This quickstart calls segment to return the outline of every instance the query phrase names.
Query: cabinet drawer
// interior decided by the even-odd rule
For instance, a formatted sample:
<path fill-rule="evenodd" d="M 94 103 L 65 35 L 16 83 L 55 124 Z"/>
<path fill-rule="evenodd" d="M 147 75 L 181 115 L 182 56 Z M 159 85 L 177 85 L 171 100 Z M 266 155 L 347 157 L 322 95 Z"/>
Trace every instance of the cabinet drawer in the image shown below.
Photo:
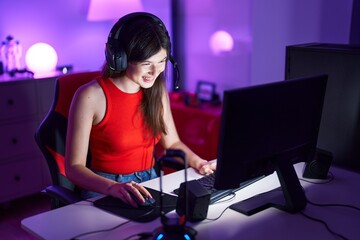
<path fill-rule="evenodd" d="M 28 116 L 36 114 L 37 105 L 36 96 L 36 85 L 33 80 L 27 80 L 25 81 L 18 81 L 2 83 L 0 85 L 0 120 L 8 119 L 18 117 Z"/>
<path fill-rule="evenodd" d="M 0 202 L 4 202 L 40 191 L 42 187 L 42 167 L 38 159 L 34 157 L 35 158 L 28 158 L 25 160 L 10 161 L 5 164 L 4 163 L 0 164 L 0 181 L 1 185 L 0 196 Z"/>
<path fill-rule="evenodd" d="M 37 125 L 37 121 L 34 119 L 32 120 L 25 121 L 21 123 L 6 124 L 0 125 L 0 162 L 10 157 L 23 154 L 30 154 L 36 151 L 38 147 L 35 141 L 34 136 Z"/>

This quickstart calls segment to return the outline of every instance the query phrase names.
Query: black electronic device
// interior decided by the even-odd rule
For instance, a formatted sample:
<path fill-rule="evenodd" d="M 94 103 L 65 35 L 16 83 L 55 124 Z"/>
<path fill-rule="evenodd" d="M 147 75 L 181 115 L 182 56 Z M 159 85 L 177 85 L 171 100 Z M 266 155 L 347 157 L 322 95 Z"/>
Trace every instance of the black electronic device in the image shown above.
<path fill-rule="evenodd" d="M 4 66 L 2 61 L 0 61 L 0 75 L 4 74 Z"/>
<path fill-rule="evenodd" d="M 328 75 L 328 81 L 318 139 L 318 148 L 331 153 L 333 157 L 332 163 L 336 165 L 354 170 L 360 171 L 360 66 L 360 45 L 320 43 L 306 43 L 302 44 L 292 45 L 286 47 L 285 79 L 291 79 L 313 75 L 324 74 Z"/>
<path fill-rule="evenodd" d="M 214 187 L 220 189 L 237 188 L 241 182 L 260 176 L 272 174 L 275 170 L 280 181 L 280 188 L 231 205 L 231 209 L 250 215 L 269 207 L 275 207 L 290 212 L 296 212 L 302 210 L 307 204 L 306 198 L 295 171 L 293 164 L 300 162 L 308 162 L 313 160 L 316 149 L 318 134 L 326 88 L 327 78 L 326 74 L 296 79 L 290 81 L 281 81 L 224 91 L 221 124 L 219 140 L 216 175 Z"/>
<path fill-rule="evenodd" d="M 304 178 L 315 179 L 325 179 L 329 178 L 328 175 L 329 169 L 331 165 L 333 159 L 333 155 L 331 152 L 323 150 L 324 149 L 317 149 L 316 154 L 314 160 L 306 163 L 303 170 L 303 176 Z"/>
<path fill-rule="evenodd" d="M 178 199 L 176 209 L 176 211 L 180 216 L 186 214 L 186 218 L 191 222 L 195 222 L 203 220 L 206 218 L 210 201 L 210 194 L 196 179 L 191 181 L 180 183 Z"/>
<path fill-rule="evenodd" d="M 185 154 L 183 151 L 175 149 L 167 149 L 165 155 L 158 160 L 161 173 L 159 178 L 160 192 L 160 216 L 162 225 L 154 230 L 153 235 L 154 240 L 189 240 L 194 240 L 197 233 L 197 231 L 191 227 L 186 225 L 187 219 L 189 218 L 188 201 L 188 189 L 187 172 L 188 164 L 186 160 Z M 163 168 L 164 162 L 173 162 L 171 161 L 163 161 L 166 159 L 171 159 L 174 158 L 179 158 L 183 161 L 185 166 L 184 173 L 185 181 L 183 187 L 183 198 L 182 200 L 184 203 L 182 212 L 178 212 L 179 216 L 174 218 L 168 218 L 163 210 L 163 197 L 164 193 L 162 189 L 162 182 Z M 179 204 L 177 201 L 177 207 Z"/>
<path fill-rule="evenodd" d="M 144 207 L 142 208 L 151 207 L 157 206 L 155 205 L 156 201 L 154 198 L 152 198 L 148 197 L 142 194 L 143 197 L 145 201 L 143 202 L 142 202 L 132 193 L 130 193 L 131 196 L 133 200 L 137 203 L 138 207 Z"/>
<path fill-rule="evenodd" d="M 207 175 L 205 175 L 198 179 L 194 180 L 195 181 L 201 186 L 203 190 L 205 190 L 210 194 L 210 198 L 208 202 L 206 203 L 209 205 L 213 204 L 226 197 L 235 194 L 235 193 L 243 188 L 248 186 L 263 178 L 265 176 L 260 176 L 253 179 L 247 180 L 246 181 L 239 184 L 239 187 L 227 189 L 223 189 L 221 190 L 214 188 L 214 184 L 216 176 L 216 172 Z M 180 188 L 177 188 L 173 190 L 174 193 L 179 196 L 179 199 L 183 198 L 180 194 Z M 194 194 L 196 198 L 197 197 L 196 195 L 200 196 L 203 194 Z M 194 199 L 188 199 L 189 202 L 194 201 Z M 177 212 L 179 205 L 179 200 L 177 203 Z M 205 202 L 203 202 L 199 204 L 203 204 Z M 196 207 L 193 208 L 196 210 Z M 190 221 L 192 220 L 191 218 Z"/>

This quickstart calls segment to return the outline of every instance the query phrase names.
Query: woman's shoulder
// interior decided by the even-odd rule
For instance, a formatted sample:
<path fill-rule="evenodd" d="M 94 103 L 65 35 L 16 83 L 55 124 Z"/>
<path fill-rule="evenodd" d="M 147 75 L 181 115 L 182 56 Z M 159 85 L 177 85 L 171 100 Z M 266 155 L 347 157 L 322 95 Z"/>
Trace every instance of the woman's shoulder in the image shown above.
<path fill-rule="evenodd" d="M 102 89 L 97 79 L 94 79 L 89 82 L 84 84 L 85 85 L 80 86 L 76 92 L 79 94 L 83 95 L 84 94 L 95 94 L 101 92 Z"/>
<path fill-rule="evenodd" d="M 75 94 L 75 96 L 77 99 L 81 99 L 85 100 L 86 99 L 89 101 L 96 101 L 104 97 L 104 94 L 102 89 L 100 85 L 96 79 L 93 80 L 83 85 L 78 88 Z"/>

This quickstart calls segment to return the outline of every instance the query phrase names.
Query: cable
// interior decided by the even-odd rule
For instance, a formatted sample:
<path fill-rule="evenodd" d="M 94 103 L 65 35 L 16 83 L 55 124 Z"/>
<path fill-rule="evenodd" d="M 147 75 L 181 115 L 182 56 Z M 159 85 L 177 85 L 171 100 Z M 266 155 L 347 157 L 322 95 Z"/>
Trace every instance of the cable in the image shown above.
<path fill-rule="evenodd" d="M 230 198 L 226 198 L 225 200 L 225 198 L 221 200 L 215 202 L 212 204 L 218 204 L 226 202 L 230 202 L 231 201 L 236 197 L 236 193 L 234 192 L 231 193 L 227 196 L 225 197 L 231 196 Z"/>
<path fill-rule="evenodd" d="M 330 233 L 344 240 L 347 240 L 348 238 L 332 230 L 324 220 L 307 215 L 304 211 L 300 211 L 301 214 L 305 217 L 313 221 L 319 222 L 319 223 L 323 224 Z M 354 209 L 360 211 L 360 208 L 355 206 L 344 204 L 339 204 L 327 203 L 325 204 L 315 203 L 311 201 L 307 198 L 307 202 L 312 205 L 322 207 L 345 207 Z M 325 184 L 330 182 L 334 180 L 334 175 L 330 172 L 329 171 L 330 176 L 329 180 L 324 182 L 314 182 L 307 180 L 303 179 L 299 179 L 299 180 L 310 183 L 315 184 Z"/>
<path fill-rule="evenodd" d="M 314 206 L 327 207 L 344 207 L 351 208 L 355 210 L 360 211 L 360 208 L 352 205 L 344 204 L 329 203 L 325 204 L 315 203 L 308 200 L 308 203 L 314 205 Z"/>
<path fill-rule="evenodd" d="M 218 217 L 214 218 L 207 218 L 204 220 L 215 221 L 222 217 L 222 216 L 226 210 L 230 208 L 230 206 L 229 206 L 225 208 Z"/>
<path fill-rule="evenodd" d="M 112 231 L 120 227 L 137 219 L 141 218 L 150 214 L 156 209 L 154 208 L 152 208 L 151 211 L 149 211 L 135 219 L 126 221 L 111 228 L 105 229 L 103 229 L 92 231 L 79 234 L 69 239 L 72 240 L 76 240 L 81 237 L 92 234 L 96 233 L 107 232 Z"/>
<path fill-rule="evenodd" d="M 69 239 L 72 240 L 76 240 L 80 238 L 81 237 L 92 234 L 97 233 L 106 232 L 114 230 L 117 228 L 118 228 L 126 224 L 131 222 L 131 220 L 129 220 L 127 221 L 122 223 L 115 226 L 111 228 L 98 230 L 87 232 L 80 234 L 77 235 Z"/>
<path fill-rule="evenodd" d="M 340 234 L 335 232 L 330 228 L 326 222 L 320 219 L 312 217 L 306 214 L 302 211 L 299 212 L 305 217 L 309 219 L 323 224 L 330 233 L 344 240 L 348 240 L 349 239 L 344 236 Z"/>
<path fill-rule="evenodd" d="M 218 217 L 214 218 L 207 218 L 204 220 L 214 221 L 218 220 L 223 215 L 226 210 L 230 208 L 230 206 L 229 206 L 225 208 Z M 236 193 L 234 192 L 230 194 L 232 195 L 231 198 L 225 200 L 219 201 L 218 201 L 212 204 L 217 204 L 233 200 L 236 196 Z"/>
<path fill-rule="evenodd" d="M 140 239 L 147 239 L 153 237 L 153 233 L 151 232 L 145 232 L 143 233 L 137 233 L 129 236 L 123 239 L 124 240 L 128 240 L 134 237 L 141 237 L 138 239 L 142 240 Z"/>
<path fill-rule="evenodd" d="M 307 199 L 307 202 L 312 205 L 316 206 L 325 207 L 344 207 L 351 208 L 355 210 L 360 211 L 360 207 L 355 206 L 346 204 L 328 203 L 315 203 Z M 301 180 L 303 180 L 302 181 L 314 184 L 325 184 L 330 182 L 334 180 L 335 177 L 334 176 L 331 172 L 329 172 L 330 176 L 329 180 L 325 182 L 314 182 L 303 179 L 298 179 Z M 305 191 L 304 187 L 302 187 L 304 191 Z"/>

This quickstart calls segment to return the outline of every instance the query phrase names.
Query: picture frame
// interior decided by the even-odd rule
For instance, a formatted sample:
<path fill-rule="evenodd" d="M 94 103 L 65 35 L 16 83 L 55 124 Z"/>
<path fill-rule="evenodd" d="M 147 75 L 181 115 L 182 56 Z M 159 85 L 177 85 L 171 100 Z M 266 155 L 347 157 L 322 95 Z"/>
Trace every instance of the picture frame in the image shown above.
<path fill-rule="evenodd" d="M 203 102 L 211 102 L 213 101 L 216 94 L 216 84 L 211 82 L 205 81 L 199 81 L 197 82 L 196 91 L 196 95 L 197 99 Z"/>

